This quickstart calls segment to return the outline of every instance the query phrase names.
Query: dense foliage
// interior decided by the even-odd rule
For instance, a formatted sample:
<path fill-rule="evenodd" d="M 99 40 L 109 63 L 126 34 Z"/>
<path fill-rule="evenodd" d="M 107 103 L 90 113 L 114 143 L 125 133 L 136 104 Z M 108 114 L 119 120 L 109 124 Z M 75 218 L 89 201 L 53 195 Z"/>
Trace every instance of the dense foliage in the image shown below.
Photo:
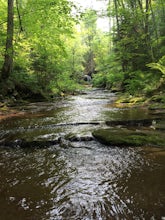
<path fill-rule="evenodd" d="M 124 91 L 130 94 L 144 94 L 149 95 L 157 90 L 164 90 L 165 87 L 163 70 L 165 65 L 163 57 L 165 53 L 165 25 L 164 27 L 165 19 L 165 2 L 161 0 L 152 1 L 152 0 L 112 0 L 114 1 L 109 0 L 108 11 L 108 15 L 112 24 L 113 22 L 113 29 L 109 30 L 113 45 L 110 49 L 109 54 L 106 54 L 107 60 L 104 64 L 105 70 L 99 72 L 99 74 L 94 77 L 94 84 L 98 86 L 106 86 L 106 87 Z M 152 71 L 149 67 L 155 70 L 160 70 L 158 71 Z M 106 46 L 108 49 L 108 42 Z"/>
<path fill-rule="evenodd" d="M 77 48 L 80 44 L 74 36 L 74 27 L 77 22 L 77 15 L 72 15 L 72 10 L 74 5 L 66 0 L 59 0 L 53 1 L 49 0 L 45 1 L 45 0 L 34 1 L 32 0 L 24 1 L 17 0 L 10 6 L 11 1 L 8 1 L 8 6 L 6 0 L 1 0 L 1 6 L 0 21 L 1 29 L 0 54 L 1 52 L 0 60 L 1 76 L 0 74 L 1 92 L 4 95 L 15 94 L 16 97 L 20 91 L 29 96 L 37 94 L 43 95 L 54 92 L 59 93 L 66 90 L 71 91 L 77 88 L 76 78 L 71 77 L 74 71 L 81 71 L 82 67 L 71 64 L 71 60 L 73 56 L 74 44 Z M 9 33 L 9 25 L 11 26 L 12 32 Z M 10 39 L 10 46 L 6 43 Z"/>
<path fill-rule="evenodd" d="M 94 86 L 127 92 L 132 95 L 144 94 L 149 95 L 153 94 L 157 91 L 163 91 L 165 86 L 164 68 L 165 66 L 164 58 L 165 52 L 165 2 L 162 0 L 109 0 L 105 16 L 109 19 L 109 31 L 105 32 L 98 30 L 97 26 L 98 12 L 91 9 L 81 13 L 71 1 L 65 0 L 40 0 L 36 1 L 30 0 L 0 0 L 1 5 L 0 12 L 0 90 L 1 97 L 10 96 L 16 99 L 21 97 L 26 98 L 53 96 L 56 94 L 62 94 L 75 91 L 83 81 L 84 75 L 92 76 Z"/>

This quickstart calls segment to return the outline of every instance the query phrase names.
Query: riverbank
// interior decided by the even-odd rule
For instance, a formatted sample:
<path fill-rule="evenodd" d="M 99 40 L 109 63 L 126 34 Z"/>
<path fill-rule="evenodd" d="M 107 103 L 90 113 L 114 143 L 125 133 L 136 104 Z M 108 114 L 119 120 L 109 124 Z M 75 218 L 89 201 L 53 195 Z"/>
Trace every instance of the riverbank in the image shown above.
<path fill-rule="evenodd" d="M 119 92 L 118 94 L 117 92 L 117 97 L 118 97 L 116 101 L 115 102 L 116 106 L 120 108 L 121 107 L 125 107 L 142 106 L 148 106 L 148 108 L 160 108 L 165 109 L 165 93 L 161 92 L 151 96 L 147 96 L 142 94 L 133 96 L 127 93 L 123 93 Z"/>
<path fill-rule="evenodd" d="M 139 96 L 134 97 L 128 94 L 123 94 L 119 93 L 115 102 L 113 103 L 113 107 L 116 107 L 118 109 L 143 109 L 147 112 L 146 116 L 142 115 L 136 116 L 132 115 L 126 116 L 126 118 L 122 117 L 122 119 L 113 121 L 111 120 L 106 122 L 109 128 L 98 129 L 92 133 L 95 138 L 102 143 L 112 146 L 124 147 L 133 146 L 133 147 L 138 146 L 150 146 L 165 147 L 165 138 L 164 134 L 165 128 L 165 103 L 164 99 L 165 95 L 163 93 L 155 95 L 151 97 Z"/>
<path fill-rule="evenodd" d="M 57 94 L 52 95 L 52 96 L 42 97 L 38 96 L 38 100 L 36 95 L 36 97 L 32 97 L 27 99 L 21 98 L 19 97 L 17 100 L 14 96 L 10 97 L 2 98 L 0 102 L 0 121 L 7 118 L 15 117 L 19 117 L 25 115 L 25 112 L 21 110 L 20 109 L 21 106 L 27 105 L 31 103 L 44 102 L 53 102 L 58 100 L 62 100 L 66 97 L 74 95 L 78 95 L 82 94 L 91 89 L 91 86 L 89 85 L 83 85 L 83 87 L 79 90 L 69 93 L 64 93 L 62 92 L 57 95 Z"/>
<path fill-rule="evenodd" d="M 154 114 L 161 115 L 165 115 L 165 93 L 162 93 L 154 95 L 150 97 L 148 97 L 141 95 L 137 96 L 133 96 L 127 93 L 125 93 L 117 92 L 115 101 L 113 102 L 113 106 L 117 108 L 125 108 L 144 107 L 154 111 Z M 34 101 L 35 100 L 26 100 L 18 99 L 20 100 L 12 99 L 7 99 L 5 100 L 0 102 L 0 120 L 7 118 L 14 117 L 18 117 L 23 115 L 26 113 L 19 110 L 18 109 L 19 106 L 25 105 Z M 69 96 L 74 95 L 85 94 L 87 90 L 92 89 L 93 88 L 88 86 L 83 88 L 86 90 L 76 91 L 71 94 L 67 94 L 61 93 L 61 95 L 57 97 L 58 99 L 63 98 L 69 95 Z M 37 100 L 36 98 L 35 101 L 36 102 L 40 101 L 41 103 L 41 99 Z M 51 101 L 49 100 L 43 99 L 42 101 Z"/>

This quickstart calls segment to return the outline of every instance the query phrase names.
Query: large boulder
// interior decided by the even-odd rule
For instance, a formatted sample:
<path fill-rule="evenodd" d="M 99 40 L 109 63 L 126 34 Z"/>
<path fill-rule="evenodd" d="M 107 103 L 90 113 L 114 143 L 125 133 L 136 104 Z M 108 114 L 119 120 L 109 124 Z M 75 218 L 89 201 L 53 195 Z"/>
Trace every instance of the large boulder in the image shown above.
<path fill-rule="evenodd" d="M 147 145 L 154 146 L 160 146 L 165 147 L 165 136 L 163 132 L 149 131 L 137 131 L 139 130 L 133 131 L 135 130 L 121 129 L 116 128 L 114 129 L 101 129 L 95 130 L 92 134 L 95 138 L 95 139 L 104 144 L 112 146 L 118 146 L 122 147 L 133 146 L 149 146 Z"/>

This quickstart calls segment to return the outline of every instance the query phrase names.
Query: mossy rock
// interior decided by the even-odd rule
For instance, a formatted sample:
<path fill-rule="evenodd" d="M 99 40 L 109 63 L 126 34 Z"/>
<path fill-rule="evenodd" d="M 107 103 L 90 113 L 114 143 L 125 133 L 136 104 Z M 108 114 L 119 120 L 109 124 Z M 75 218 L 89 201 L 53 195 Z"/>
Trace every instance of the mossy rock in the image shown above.
<path fill-rule="evenodd" d="M 117 120 L 113 120 L 104 122 L 107 124 L 105 125 L 111 126 L 115 126 L 119 125 L 126 126 L 151 126 L 155 120 L 155 122 L 158 120 L 160 120 L 160 118 L 154 118 L 148 119 L 150 118 L 146 118 L 142 119 L 133 119 Z"/>
<path fill-rule="evenodd" d="M 139 105 L 144 103 L 146 101 L 146 97 L 141 95 L 142 96 L 133 96 L 129 94 L 125 93 L 124 95 L 122 94 L 123 95 L 119 95 L 118 99 L 116 101 L 117 104 L 122 103 L 128 104 L 130 105 L 139 104 Z"/>
<path fill-rule="evenodd" d="M 149 146 L 147 145 L 154 146 L 160 146 L 165 147 L 165 136 L 163 133 L 154 131 L 136 131 L 125 129 L 99 129 L 95 131 L 92 134 L 96 139 L 97 140 L 102 143 L 107 145 L 114 146 L 124 147 L 131 146 Z"/>

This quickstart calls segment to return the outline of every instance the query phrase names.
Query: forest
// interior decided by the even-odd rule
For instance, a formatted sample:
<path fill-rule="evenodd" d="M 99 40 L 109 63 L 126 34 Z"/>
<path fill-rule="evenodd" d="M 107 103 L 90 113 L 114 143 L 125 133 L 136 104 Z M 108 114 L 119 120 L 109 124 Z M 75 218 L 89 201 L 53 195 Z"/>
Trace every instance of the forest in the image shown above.
<path fill-rule="evenodd" d="M 0 0 L 0 182 L 0 219 L 5 220 L 127 220 L 165 220 L 165 215 L 165 0 L 81 0 L 88 3 L 89 8 L 78 5 L 75 0 Z M 103 7 L 96 7 L 99 2 Z"/>
<path fill-rule="evenodd" d="M 107 9 L 101 13 L 93 9 L 87 9 L 83 11 L 71 1 L 63 0 L 40 0 L 36 1 L 28 0 L 1 0 L 0 17 L 0 89 L 1 99 L 13 99 L 48 98 L 67 93 L 72 93 L 80 89 L 84 82 L 84 76 L 89 75 L 92 79 L 92 85 L 96 87 L 110 89 L 113 91 L 121 91 L 125 94 L 138 97 L 153 97 L 153 99 L 165 102 L 163 94 L 165 85 L 165 3 L 163 0 L 110 0 L 107 4 Z M 104 31 L 97 28 L 97 19 L 100 17 L 106 17 L 109 21 L 109 31 Z"/>

